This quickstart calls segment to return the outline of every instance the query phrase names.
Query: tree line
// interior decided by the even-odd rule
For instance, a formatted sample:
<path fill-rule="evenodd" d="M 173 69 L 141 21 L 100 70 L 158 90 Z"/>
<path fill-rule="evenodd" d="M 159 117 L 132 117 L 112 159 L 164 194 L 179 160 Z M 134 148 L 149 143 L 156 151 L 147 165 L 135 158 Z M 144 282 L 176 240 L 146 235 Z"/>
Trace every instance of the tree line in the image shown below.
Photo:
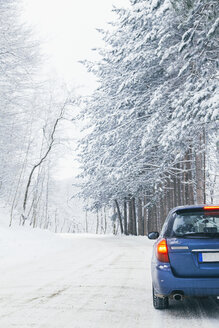
<path fill-rule="evenodd" d="M 59 194 L 60 186 L 54 179 L 53 170 L 58 158 L 62 157 L 64 140 L 62 132 L 66 126 L 62 126 L 66 120 L 71 121 L 76 97 L 58 82 L 46 77 L 41 73 L 45 64 L 45 58 L 41 50 L 41 42 L 37 40 L 36 36 L 31 28 L 21 22 L 21 2 L 16 0 L 0 0 L 0 124 L 0 201 L 10 209 L 10 226 L 14 224 L 15 219 L 22 224 L 28 224 L 34 227 L 46 228 L 55 231 L 73 231 L 76 225 L 72 216 L 72 210 L 68 208 L 66 194 Z"/>
<path fill-rule="evenodd" d="M 85 200 L 89 199 L 90 210 L 97 211 L 106 206 L 114 209 L 122 233 L 144 235 L 153 230 L 160 230 L 168 211 L 176 205 L 212 203 L 218 199 L 219 138 L 218 133 L 218 93 L 219 89 L 218 78 L 219 20 L 218 16 L 219 4 L 217 0 L 147 0 L 131 0 L 128 8 L 115 8 L 116 18 L 107 31 L 99 30 L 106 46 L 97 50 L 97 60 L 93 62 L 84 61 L 84 64 L 90 72 L 96 75 L 99 85 L 92 96 L 86 99 L 81 117 L 87 121 L 86 134 L 79 143 L 81 168 L 82 190 L 80 194 Z"/>

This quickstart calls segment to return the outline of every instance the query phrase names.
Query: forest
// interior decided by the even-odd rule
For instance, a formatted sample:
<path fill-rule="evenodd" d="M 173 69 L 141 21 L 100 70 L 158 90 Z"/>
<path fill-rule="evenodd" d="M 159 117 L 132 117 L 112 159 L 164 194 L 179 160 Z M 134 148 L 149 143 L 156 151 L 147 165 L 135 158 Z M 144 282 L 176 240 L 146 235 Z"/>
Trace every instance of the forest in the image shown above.
<path fill-rule="evenodd" d="M 72 209 L 68 208 L 58 194 L 61 188 L 53 176 L 54 165 L 63 154 L 68 143 L 63 136 L 64 122 L 72 120 L 74 107 L 77 101 L 73 92 L 69 92 L 62 84 L 41 73 L 45 59 L 42 54 L 40 41 L 35 36 L 30 27 L 21 22 L 21 1 L 11 0 L 0 0 L 0 98 L 0 200 L 10 211 L 10 226 L 17 220 L 23 225 L 28 222 L 30 226 L 44 229 L 72 231 L 71 227 L 74 223 L 71 215 Z"/>
<path fill-rule="evenodd" d="M 69 141 L 63 133 L 67 122 L 83 126 L 82 136 L 78 142 L 77 153 L 80 169 L 77 184 L 78 191 L 70 191 L 70 199 L 76 196 L 83 200 L 86 213 L 93 212 L 96 218 L 95 233 L 107 233 L 107 224 L 112 226 L 111 231 L 134 235 L 147 235 L 149 231 L 160 230 L 168 211 L 176 205 L 214 203 L 219 202 L 219 75 L 218 71 L 219 45 L 219 0 L 130 0 L 129 8 L 114 8 L 115 19 L 106 30 L 98 30 L 105 46 L 94 50 L 96 61 L 81 61 L 87 70 L 97 78 L 98 86 L 92 95 L 79 97 L 58 82 L 39 74 L 43 61 L 39 42 L 34 37 L 31 29 L 19 22 L 19 0 L 0 0 L 0 160 L 0 200 L 10 207 L 10 226 L 17 217 L 20 223 L 54 231 L 89 232 L 87 218 L 84 226 L 72 216 L 76 209 L 68 207 L 68 201 L 60 197 L 61 186 L 53 177 L 54 166 L 63 153 L 72 150 L 67 147 Z M 75 116 L 75 109 L 81 113 Z"/>
<path fill-rule="evenodd" d="M 99 83 L 98 89 L 85 103 L 82 117 L 88 121 L 87 132 L 80 145 L 83 185 L 81 195 L 86 199 L 90 199 L 90 208 L 97 211 L 107 205 L 115 208 L 115 216 L 119 220 L 121 232 L 127 234 L 144 235 L 153 230 L 160 231 L 167 213 L 171 208 L 179 205 L 213 203 L 218 199 L 218 160 L 219 156 L 218 113 L 218 81 L 219 5 L 218 1 L 186 0 L 179 1 L 159 0 L 149 1 L 133 0 L 129 9 L 115 8 L 117 19 L 108 31 L 100 31 L 106 45 L 103 49 L 97 49 L 97 60 L 93 62 L 84 62 L 88 70 L 95 74 Z"/>

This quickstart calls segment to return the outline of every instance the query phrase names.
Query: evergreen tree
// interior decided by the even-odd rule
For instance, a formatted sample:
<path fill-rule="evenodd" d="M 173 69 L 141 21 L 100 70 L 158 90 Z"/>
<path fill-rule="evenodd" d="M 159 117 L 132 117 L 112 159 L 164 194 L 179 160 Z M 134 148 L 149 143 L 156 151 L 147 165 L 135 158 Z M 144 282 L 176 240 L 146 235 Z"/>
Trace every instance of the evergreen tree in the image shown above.
<path fill-rule="evenodd" d="M 131 1 L 131 9 L 115 9 L 118 18 L 109 32 L 101 31 L 107 47 L 98 51 L 102 59 L 94 63 L 86 63 L 88 69 L 96 75 L 100 86 L 86 104 L 84 114 L 89 120 L 88 133 L 81 143 L 81 157 L 84 182 L 82 195 L 93 199 L 94 204 L 108 204 L 118 198 L 122 205 L 123 199 L 132 199 L 136 197 L 147 197 L 147 206 L 152 207 L 156 204 L 156 215 L 159 220 L 162 216 L 161 209 L 165 202 L 165 211 L 176 205 L 205 200 L 205 156 L 206 134 L 217 130 L 218 110 L 216 96 L 218 89 L 217 77 L 218 71 L 218 1 L 178 1 L 174 3 L 164 0 L 142 1 Z"/>

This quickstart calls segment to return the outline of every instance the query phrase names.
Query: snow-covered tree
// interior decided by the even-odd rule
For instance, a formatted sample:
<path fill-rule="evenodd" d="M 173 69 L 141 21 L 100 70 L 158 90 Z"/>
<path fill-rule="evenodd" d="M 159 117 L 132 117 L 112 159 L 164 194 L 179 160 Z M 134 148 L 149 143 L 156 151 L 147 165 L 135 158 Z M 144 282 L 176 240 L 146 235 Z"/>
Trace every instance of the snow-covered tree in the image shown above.
<path fill-rule="evenodd" d="M 11 184 L 14 184 L 16 175 L 23 161 L 21 151 L 28 142 L 28 138 L 31 128 L 31 124 L 34 120 L 33 100 L 34 88 L 38 88 L 38 84 L 33 82 L 32 78 L 36 71 L 39 59 L 38 53 L 38 48 L 36 42 L 32 41 L 31 36 L 29 31 L 19 25 L 17 20 L 18 12 L 17 2 L 11 0 L 0 1 L 0 10 L 1 14 L 0 19 L 0 68 L 1 72 L 0 77 L 0 96 L 1 100 L 0 107 L 0 120 L 1 124 L 0 133 L 0 163 L 1 171 L 0 175 L 1 185 L 0 195 L 7 195 L 10 199 L 10 190 Z"/>
<path fill-rule="evenodd" d="M 58 192 L 50 186 L 54 184 L 51 175 L 52 168 L 62 154 L 60 145 L 62 137 L 62 131 L 66 127 L 59 122 L 72 116 L 72 95 L 57 82 L 47 80 L 39 75 L 42 67 L 40 47 L 31 30 L 21 23 L 20 14 L 20 2 L 15 0 L 0 0 L 0 100 L 0 194 L 1 202 L 6 202 L 11 208 L 10 224 L 13 224 L 14 216 L 22 217 L 23 224 L 27 219 L 32 226 L 48 227 L 47 222 L 51 222 L 52 227 L 57 216 L 53 215 L 48 219 L 53 203 L 53 193 Z"/>
<path fill-rule="evenodd" d="M 205 157 L 206 134 L 217 130 L 218 110 L 217 94 L 218 90 L 218 1 L 177 1 L 173 3 L 167 0 L 146 1 L 131 1 L 131 9 L 114 9 L 118 17 L 108 32 L 101 31 L 107 47 L 98 51 L 102 59 L 93 63 L 86 63 L 87 68 L 97 76 L 99 87 L 87 102 L 84 113 L 89 120 L 88 133 L 81 143 L 82 176 L 84 177 L 83 196 L 92 198 L 96 207 L 118 200 L 122 203 L 125 198 L 131 204 L 133 197 L 139 197 L 151 209 L 156 203 L 158 219 L 162 216 L 162 206 L 167 210 L 172 206 L 190 202 L 205 200 L 205 182 L 201 184 L 206 178 L 204 163 Z"/>

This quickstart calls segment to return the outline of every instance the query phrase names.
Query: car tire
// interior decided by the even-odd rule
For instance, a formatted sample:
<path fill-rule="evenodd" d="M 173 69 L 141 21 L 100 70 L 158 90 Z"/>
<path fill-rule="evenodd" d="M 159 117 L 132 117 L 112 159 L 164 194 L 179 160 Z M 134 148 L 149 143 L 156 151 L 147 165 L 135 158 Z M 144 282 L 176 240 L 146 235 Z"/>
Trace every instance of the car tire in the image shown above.
<path fill-rule="evenodd" d="M 156 296 L 154 292 L 154 287 L 153 290 L 153 305 L 155 309 L 167 309 L 169 306 L 169 301 L 168 297 L 160 297 Z"/>

